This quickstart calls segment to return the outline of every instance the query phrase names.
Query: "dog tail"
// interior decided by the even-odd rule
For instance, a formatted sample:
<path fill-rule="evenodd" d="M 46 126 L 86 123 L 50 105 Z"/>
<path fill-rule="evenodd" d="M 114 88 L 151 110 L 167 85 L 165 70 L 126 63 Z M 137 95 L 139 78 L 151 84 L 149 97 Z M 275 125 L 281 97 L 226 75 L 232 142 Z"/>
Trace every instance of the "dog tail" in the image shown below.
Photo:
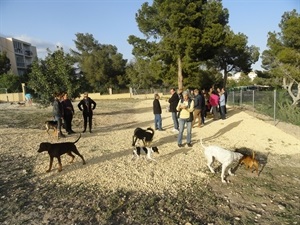
<path fill-rule="evenodd" d="M 154 130 L 150 127 L 146 129 L 149 130 L 153 133 L 151 134 L 154 134 Z"/>
<path fill-rule="evenodd" d="M 203 145 L 202 141 L 202 138 L 201 137 L 199 141 L 201 145 L 204 149 L 207 148 Z"/>
<path fill-rule="evenodd" d="M 81 137 L 81 133 L 80 133 L 78 138 L 74 143 L 73 141 L 74 144 L 79 141 L 79 140 Z"/>

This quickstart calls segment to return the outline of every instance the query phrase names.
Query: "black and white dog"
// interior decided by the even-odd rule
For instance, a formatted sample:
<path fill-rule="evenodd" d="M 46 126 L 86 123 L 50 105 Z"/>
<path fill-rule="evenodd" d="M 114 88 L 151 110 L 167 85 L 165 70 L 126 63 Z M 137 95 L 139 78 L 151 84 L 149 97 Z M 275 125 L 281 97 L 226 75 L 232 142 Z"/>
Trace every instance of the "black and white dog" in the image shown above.
<path fill-rule="evenodd" d="M 145 147 L 146 146 L 147 146 L 152 142 L 154 134 L 154 130 L 150 127 L 146 129 L 146 130 L 139 127 L 135 129 L 134 132 L 132 143 L 132 146 L 135 146 L 138 139 L 142 140 Z"/>
<path fill-rule="evenodd" d="M 151 157 L 152 153 L 154 153 L 154 152 L 159 154 L 158 148 L 156 147 L 145 147 L 135 146 L 133 150 L 133 155 L 132 159 L 135 158 L 139 159 L 141 155 L 145 155 L 147 157 L 145 158 L 153 161 L 157 161 Z"/>

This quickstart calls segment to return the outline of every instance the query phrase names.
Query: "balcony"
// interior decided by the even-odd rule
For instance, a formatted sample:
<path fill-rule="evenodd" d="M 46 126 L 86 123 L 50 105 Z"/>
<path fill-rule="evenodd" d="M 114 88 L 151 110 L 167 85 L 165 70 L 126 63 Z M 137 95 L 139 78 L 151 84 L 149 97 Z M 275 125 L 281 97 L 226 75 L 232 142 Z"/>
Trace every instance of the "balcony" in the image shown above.
<path fill-rule="evenodd" d="M 25 50 L 24 53 L 25 56 L 30 56 L 30 58 L 33 54 L 33 52 L 29 50 Z"/>
<path fill-rule="evenodd" d="M 23 54 L 23 49 L 19 48 L 15 48 L 14 50 L 16 54 Z"/>

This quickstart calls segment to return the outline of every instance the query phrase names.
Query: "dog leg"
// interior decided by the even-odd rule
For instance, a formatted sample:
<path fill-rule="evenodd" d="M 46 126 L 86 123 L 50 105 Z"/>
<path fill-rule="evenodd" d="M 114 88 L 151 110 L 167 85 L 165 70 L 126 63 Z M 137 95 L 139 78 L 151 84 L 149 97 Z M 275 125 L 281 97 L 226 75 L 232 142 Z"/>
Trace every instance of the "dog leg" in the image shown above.
<path fill-rule="evenodd" d="M 72 153 L 68 152 L 67 154 L 71 157 L 72 157 L 71 161 L 68 163 L 73 163 L 75 157 Z"/>
<path fill-rule="evenodd" d="M 133 138 L 132 141 L 133 139 L 132 146 L 135 146 L 136 142 L 138 138 L 134 136 L 133 135 Z"/>
<path fill-rule="evenodd" d="M 232 169 L 230 167 L 228 170 L 228 174 L 231 176 L 236 176 L 234 175 L 236 174 L 232 173 Z"/>
<path fill-rule="evenodd" d="M 131 158 L 132 161 L 134 158 L 138 159 L 139 157 L 135 149 L 133 152 L 132 160 Z"/>
<path fill-rule="evenodd" d="M 58 161 L 59 167 L 58 168 L 58 172 L 61 172 L 62 170 L 62 165 L 60 157 L 58 157 Z"/>
<path fill-rule="evenodd" d="M 84 158 L 79 152 L 77 148 L 75 146 L 75 148 L 72 152 L 79 156 L 82 160 L 83 161 L 83 165 L 87 164 L 86 163 Z"/>
<path fill-rule="evenodd" d="M 222 164 L 221 180 L 223 183 L 227 183 L 227 181 L 225 179 L 225 173 L 227 166 L 227 165 Z"/>
<path fill-rule="evenodd" d="M 81 157 L 82 161 L 83 161 L 83 165 L 87 164 L 86 163 L 84 157 L 81 155 L 78 156 Z"/>
<path fill-rule="evenodd" d="M 214 168 L 213 170 L 212 164 L 214 160 L 213 157 L 207 157 L 207 165 L 211 172 L 214 173 L 215 173 Z"/>
<path fill-rule="evenodd" d="M 144 145 L 145 148 L 147 146 L 147 142 L 146 144 L 145 139 L 142 139 L 142 141 Z"/>
<path fill-rule="evenodd" d="M 146 156 L 147 159 L 152 161 L 157 162 L 155 159 L 151 158 L 151 156 L 147 154 L 147 158 Z"/>
<path fill-rule="evenodd" d="M 50 172 L 52 167 L 53 161 L 53 157 L 50 157 L 50 162 L 48 170 L 45 172 Z"/>

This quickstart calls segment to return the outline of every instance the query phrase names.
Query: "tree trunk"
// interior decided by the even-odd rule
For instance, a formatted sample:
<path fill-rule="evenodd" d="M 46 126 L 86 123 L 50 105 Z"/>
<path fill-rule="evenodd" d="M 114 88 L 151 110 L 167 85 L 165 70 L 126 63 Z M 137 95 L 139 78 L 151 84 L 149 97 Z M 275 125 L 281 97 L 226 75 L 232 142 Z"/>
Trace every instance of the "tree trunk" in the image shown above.
<path fill-rule="evenodd" d="M 292 106 L 296 106 L 300 100 L 300 83 L 297 84 L 298 89 L 297 94 L 298 95 L 294 95 L 293 90 L 292 92 L 292 88 L 294 84 L 295 80 L 286 78 L 285 76 L 283 79 L 283 86 L 288 92 L 293 101 Z"/>
<path fill-rule="evenodd" d="M 177 60 L 178 68 L 178 89 L 183 89 L 183 83 L 182 68 L 182 64 L 180 56 L 179 55 Z"/>
<path fill-rule="evenodd" d="M 223 85 L 224 90 L 226 87 L 226 85 L 228 76 L 228 72 L 225 68 L 224 70 L 224 74 Z"/>

